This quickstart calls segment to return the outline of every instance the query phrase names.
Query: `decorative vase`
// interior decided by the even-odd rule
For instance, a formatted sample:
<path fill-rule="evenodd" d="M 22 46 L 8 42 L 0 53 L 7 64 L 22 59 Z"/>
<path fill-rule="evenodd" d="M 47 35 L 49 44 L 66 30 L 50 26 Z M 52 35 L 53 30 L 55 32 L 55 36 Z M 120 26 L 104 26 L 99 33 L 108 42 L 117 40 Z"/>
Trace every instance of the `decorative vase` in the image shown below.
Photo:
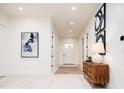
<path fill-rule="evenodd" d="M 102 63 L 102 56 L 97 53 L 93 56 L 93 58 L 92 59 L 94 63 Z"/>

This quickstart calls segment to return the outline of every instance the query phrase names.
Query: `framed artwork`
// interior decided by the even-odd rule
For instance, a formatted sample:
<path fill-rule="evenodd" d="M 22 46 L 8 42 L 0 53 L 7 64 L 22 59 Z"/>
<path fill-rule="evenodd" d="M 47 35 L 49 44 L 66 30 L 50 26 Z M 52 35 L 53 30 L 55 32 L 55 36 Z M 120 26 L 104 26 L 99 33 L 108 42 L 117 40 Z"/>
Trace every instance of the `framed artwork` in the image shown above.
<path fill-rule="evenodd" d="M 99 43 L 103 42 L 104 44 L 105 40 L 105 31 L 102 31 L 102 32 L 96 35 L 96 42 Z"/>
<path fill-rule="evenodd" d="M 104 46 L 105 50 L 105 53 L 100 53 L 101 55 L 105 55 L 106 51 L 106 4 L 104 3 L 98 11 L 95 16 L 95 31 L 96 41 L 97 43 L 101 43 L 102 42 Z"/>
<path fill-rule="evenodd" d="M 99 43 L 103 43 L 105 51 L 106 51 L 106 41 L 105 43 L 106 39 L 105 41 L 106 37 L 106 31 L 105 30 L 100 33 L 96 35 L 96 42 Z"/>
<path fill-rule="evenodd" d="M 24 58 L 38 58 L 39 56 L 39 36 L 38 32 L 21 32 L 21 57 Z"/>
<path fill-rule="evenodd" d="M 104 3 L 95 16 L 95 30 L 96 34 L 100 32 L 105 29 L 106 25 L 106 4 Z"/>

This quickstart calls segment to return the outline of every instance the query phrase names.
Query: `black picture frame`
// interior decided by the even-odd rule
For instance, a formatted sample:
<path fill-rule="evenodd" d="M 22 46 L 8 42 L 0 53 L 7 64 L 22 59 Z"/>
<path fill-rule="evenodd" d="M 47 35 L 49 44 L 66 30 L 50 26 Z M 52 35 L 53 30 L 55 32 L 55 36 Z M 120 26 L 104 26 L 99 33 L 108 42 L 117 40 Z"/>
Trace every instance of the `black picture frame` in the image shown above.
<path fill-rule="evenodd" d="M 102 42 L 104 46 L 105 53 L 98 53 L 101 55 L 105 55 L 106 53 L 106 3 L 104 3 L 98 11 L 95 16 L 95 33 L 96 39 L 96 43 Z"/>
<path fill-rule="evenodd" d="M 100 53 L 98 54 L 105 55 L 106 53 L 106 31 L 104 29 L 103 31 L 96 35 L 96 43 L 103 43 L 104 47 L 105 53 Z"/>
<path fill-rule="evenodd" d="M 106 4 L 104 3 L 98 11 L 95 16 L 95 34 L 99 33 L 100 32 L 106 28 Z"/>
<path fill-rule="evenodd" d="M 39 33 L 37 32 L 21 32 L 21 58 L 38 58 L 39 56 Z M 23 55 L 23 50 L 24 52 L 23 47 L 24 45 L 22 39 L 23 41 L 23 34 L 30 34 L 31 33 L 35 33 L 37 35 L 36 40 L 37 44 L 36 45 L 36 52 L 38 52 L 34 55 Z"/>

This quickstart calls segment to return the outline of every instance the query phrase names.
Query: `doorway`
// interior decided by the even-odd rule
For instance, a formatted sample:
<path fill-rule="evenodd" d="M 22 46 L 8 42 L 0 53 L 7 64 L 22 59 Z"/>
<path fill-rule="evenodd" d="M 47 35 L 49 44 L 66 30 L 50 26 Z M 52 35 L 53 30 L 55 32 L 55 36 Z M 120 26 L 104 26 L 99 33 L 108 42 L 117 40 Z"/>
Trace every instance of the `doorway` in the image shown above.
<path fill-rule="evenodd" d="M 79 49 L 79 44 L 78 46 L 79 42 L 79 39 L 77 38 L 61 38 L 61 40 L 59 42 L 59 51 L 57 50 L 59 53 L 58 52 L 59 58 L 59 62 L 58 60 L 59 65 L 58 70 L 57 68 L 56 73 L 60 73 L 58 72 L 63 73 L 69 73 L 71 74 L 72 72 L 76 73 L 80 73 L 81 69 L 80 71 L 81 63 L 80 65 L 81 60 L 80 62 L 79 52 L 80 54 Z"/>
<path fill-rule="evenodd" d="M 79 58 L 80 60 L 79 55 L 79 47 L 78 43 L 79 45 L 78 40 L 77 38 L 64 38 L 60 40 L 60 55 L 59 53 L 60 57 L 60 61 L 59 59 L 60 65 L 61 66 L 79 66 L 80 65 L 80 61 Z"/>
<path fill-rule="evenodd" d="M 63 65 L 73 65 L 74 63 L 74 44 L 72 43 L 65 43 L 64 46 L 64 52 L 62 56 L 63 56 Z"/>

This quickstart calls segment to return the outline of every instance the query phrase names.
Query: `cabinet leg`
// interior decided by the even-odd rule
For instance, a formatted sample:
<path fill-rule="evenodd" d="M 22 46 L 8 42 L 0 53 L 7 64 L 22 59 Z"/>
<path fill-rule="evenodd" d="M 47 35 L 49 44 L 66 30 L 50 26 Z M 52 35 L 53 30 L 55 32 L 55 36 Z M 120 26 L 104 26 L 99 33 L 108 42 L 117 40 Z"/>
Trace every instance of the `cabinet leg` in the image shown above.
<path fill-rule="evenodd" d="M 91 86 L 94 87 L 94 83 L 91 82 Z"/>
<path fill-rule="evenodd" d="M 104 87 L 106 86 L 106 83 L 104 83 L 100 84 Z"/>

